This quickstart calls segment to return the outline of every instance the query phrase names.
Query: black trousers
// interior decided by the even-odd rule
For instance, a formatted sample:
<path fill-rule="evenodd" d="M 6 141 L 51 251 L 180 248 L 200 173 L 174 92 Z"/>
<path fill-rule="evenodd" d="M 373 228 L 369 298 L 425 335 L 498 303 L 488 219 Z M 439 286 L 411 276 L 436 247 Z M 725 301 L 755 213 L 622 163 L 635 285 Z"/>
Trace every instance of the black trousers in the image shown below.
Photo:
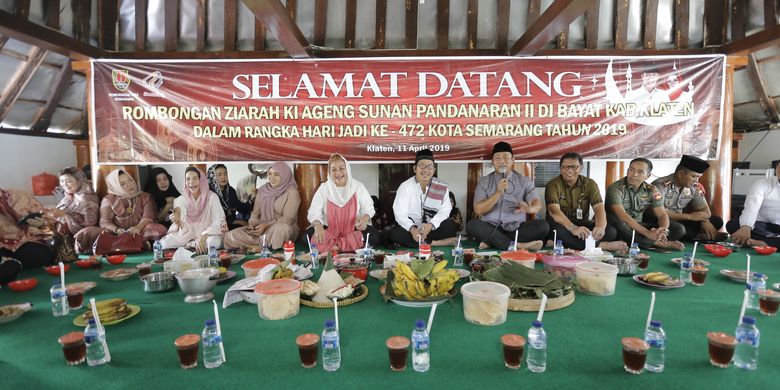
<path fill-rule="evenodd" d="M 372 225 L 368 225 L 364 231 L 362 231 L 362 236 L 365 243 L 367 233 L 370 233 L 369 240 L 369 245 L 372 247 L 376 247 L 380 241 L 380 235 L 378 230 Z M 306 240 L 306 235 L 307 235 L 311 238 L 314 234 L 314 228 L 313 226 L 306 229 L 305 234 L 300 237 L 297 243 L 298 246 L 308 248 L 308 244 Z M 327 226 L 323 227 L 327 230 Z"/>
<path fill-rule="evenodd" d="M 759 221 L 755 221 L 754 228 L 751 233 L 751 239 L 760 240 L 766 242 L 768 246 L 780 247 L 780 237 L 769 237 L 766 235 L 770 234 L 775 235 L 780 234 L 780 225 Z M 735 219 L 728 222 L 726 226 L 727 231 L 732 234 L 741 227 L 738 219 Z"/>
<path fill-rule="evenodd" d="M 608 218 L 608 223 L 617 230 L 618 238 L 630 244 L 633 230 L 628 224 L 616 218 Z M 685 229 L 682 224 L 671 221 L 667 237 L 669 241 L 673 241 L 681 239 L 685 233 Z M 655 247 L 655 241 L 640 234 L 636 234 L 634 242 L 638 243 L 640 247 L 644 248 Z M 650 229 L 658 227 L 657 221 L 651 222 L 644 221 L 639 224 L 648 229 Z"/>
<path fill-rule="evenodd" d="M 450 219 L 446 219 L 435 229 L 430 232 L 429 233 L 425 241 L 430 244 L 434 240 L 441 240 L 457 236 L 457 225 Z M 400 226 L 396 225 L 390 232 L 390 241 L 396 243 L 401 246 L 411 248 L 415 248 L 418 246 L 417 237 L 412 237 L 411 233 Z"/>
<path fill-rule="evenodd" d="M 53 264 L 56 256 L 55 251 L 50 246 L 36 242 L 27 242 L 20 246 L 15 252 L 0 247 L 0 254 L 4 257 L 9 257 L 19 261 L 21 265 L 15 261 L 6 261 L 0 265 L 0 284 L 5 284 L 15 279 L 20 272 L 24 269 L 34 268 Z"/>
<path fill-rule="evenodd" d="M 507 231 L 498 226 L 492 224 L 478 219 L 475 219 L 468 222 L 466 229 L 468 234 L 472 237 L 476 238 L 479 242 L 484 242 L 496 249 L 501 250 L 506 250 L 514 239 L 515 231 Z M 518 242 L 529 242 L 537 240 L 543 240 L 547 235 L 549 231 L 549 224 L 543 220 L 531 220 L 522 223 L 517 230 L 518 234 Z"/>
<path fill-rule="evenodd" d="M 552 220 L 548 220 L 550 227 L 550 232 L 548 235 L 548 239 L 553 239 L 553 230 L 557 230 L 557 238 L 563 242 L 564 247 L 579 250 L 585 250 L 585 240 L 583 240 L 573 234 L 564 226 Z M 597 247 L 601 241 L 611 242 L 617 240 L 617 232 L 615 228 L 608 224 L 605 229 L 605 233 L 602 239 L 596 242 Z M 595 223 L 587 221 L 573 221 L 571 222 L 578 226 L 584 226 L 591 230 L 595 227 Z"/>
<path fill-rule="evenodd" d="M 697 221 L 675 221 L 670 219 L 670 232 L 673 229 L 682 231 L 682 240 L 690 242 L 693 242 L 697 240 L 697 236 L 701 233 L 701 222 Z M 648 211 L 643 214 L 643 219 L 645 222 L 657 225 L 657 217 L 652 212 Z M 718 230 L 723 226 L 723 221 L 721 217 L 711 215 L 709 219 L 710 223 Z"/>

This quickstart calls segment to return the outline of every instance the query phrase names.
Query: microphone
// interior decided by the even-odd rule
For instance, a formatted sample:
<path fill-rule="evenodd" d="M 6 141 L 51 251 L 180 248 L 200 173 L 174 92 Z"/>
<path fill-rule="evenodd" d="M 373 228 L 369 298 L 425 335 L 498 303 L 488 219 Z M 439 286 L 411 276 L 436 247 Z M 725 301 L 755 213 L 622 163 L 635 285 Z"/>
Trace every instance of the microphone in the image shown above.
<path fill-rule="evenodd" d="M 499 172 L 501 175 L 502 179 L 505 179 L 506 177 L 507 170 L 506 167 L 501 167 L 499 168 Z"/>

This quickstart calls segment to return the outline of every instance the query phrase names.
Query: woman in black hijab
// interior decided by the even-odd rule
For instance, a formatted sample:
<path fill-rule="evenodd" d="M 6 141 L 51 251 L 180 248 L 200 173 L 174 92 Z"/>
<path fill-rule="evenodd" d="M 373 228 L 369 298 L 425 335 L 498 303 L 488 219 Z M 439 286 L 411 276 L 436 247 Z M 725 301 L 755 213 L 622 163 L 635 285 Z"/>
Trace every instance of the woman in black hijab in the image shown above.
<path fill-rule="evenodd" d="M 146 183 L 144 191 L 150 193 L 155 202 L 157 211 L 156 218 L 158 222 L 169 228 L 171 222 L 167 219 L 173 208 L 173 202 L 177 197 L 181 195 L 173 183 L 172 176 L 163 168 L 158 167 L 153 168 Z"/>

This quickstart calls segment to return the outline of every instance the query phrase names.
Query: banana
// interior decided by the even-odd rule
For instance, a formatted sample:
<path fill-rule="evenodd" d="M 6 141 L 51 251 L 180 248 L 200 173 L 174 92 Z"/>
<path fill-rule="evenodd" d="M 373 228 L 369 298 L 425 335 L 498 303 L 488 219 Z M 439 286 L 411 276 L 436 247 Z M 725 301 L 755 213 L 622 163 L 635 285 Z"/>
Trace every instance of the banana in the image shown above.
<path fill-rule="evenodd" d="M 435 274 L 444 270 L 444 269 L 447 265 L 447 260 L 443 260 L 435 264 L 431 271 L 431 275 Z"/>
<path fill-rule="evenodd" d="M 103 308 L 115 307 L 126 303 L 126 300 L 122 298 L 113 298 L 113 299 L 98 301 L 96 302 L 96 306 L 99 312 L 100 311 L 102 307 Z M 88 304 L 88 308 L 92 309 L 91 308 L 91 304 Z"/>
<path fill-rule="evenodd" d="M 408 265 L 401 261 L 397 261 L 396 264 L 396 268 L 403 274 L 408 278 L 412 280 L 416 279 L 417 277 L 412 270 Z"/>

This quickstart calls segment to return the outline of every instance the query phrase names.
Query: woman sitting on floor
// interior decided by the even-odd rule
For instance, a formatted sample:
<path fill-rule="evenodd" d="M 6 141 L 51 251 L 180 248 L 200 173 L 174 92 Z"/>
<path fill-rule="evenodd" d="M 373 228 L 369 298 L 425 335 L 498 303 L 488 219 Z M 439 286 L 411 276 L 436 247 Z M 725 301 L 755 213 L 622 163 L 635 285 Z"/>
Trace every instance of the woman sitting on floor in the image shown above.
<path fill-rule="evenodd" d="M 51 232 L 46 229 L 50 225 L 54 224 L 55 220 L 49 220 L 41 214 L 43 207 L 36 199 L 26 192 L 15 190 L 6 190 L 0 189 L 0 255 L 3 259 L 0 263 L 0 284 L 5 284 L 15 279 L 21 270 L 53 264 L 56 257 L 56 252 L 50 244 L 51 240 Z"/>
<path fill-rule="evenodd" d="M 175 199 L 181 195 L 173 183 L 172 176 L 163 168 L 157 167 L 152 169 L 149 177 L 143 190 L 150 194 L 155 203 L 155 221 L 167 227 L 171 225 L 169 217 L 173 210 L 173 203 Z"/>
<path fill-rule="evenodd" d="M 80 253 L 82 247 L 85 251 L 91 249 L 92 242 L 83 239 L 84 235 L 79 235 L 79 232 L 88 227 L 93 227 L 97 225 L 99 216 L 99 198 L 87 181 L 85 174 L 77 168 L 71 167 L 62 170 L 59 176 L 60 186 L 63 190 L 64 196 L 60 201 L 56 208 L 46 210 L 46 216 L 57 221 L 56 228 L 57 232 L 72 240 L 75 236 L 75 250 Z"/>

